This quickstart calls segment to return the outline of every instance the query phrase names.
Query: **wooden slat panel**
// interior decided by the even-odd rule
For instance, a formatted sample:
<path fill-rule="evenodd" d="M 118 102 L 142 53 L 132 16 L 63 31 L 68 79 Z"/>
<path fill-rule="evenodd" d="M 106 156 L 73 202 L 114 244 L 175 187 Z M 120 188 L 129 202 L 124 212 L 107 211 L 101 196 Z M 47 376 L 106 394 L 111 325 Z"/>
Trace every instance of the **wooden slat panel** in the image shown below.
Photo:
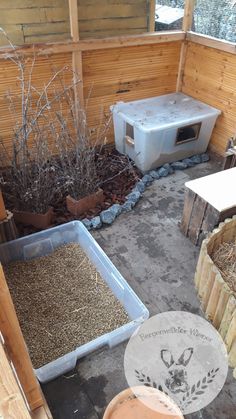
<path fill-rule="evenodd" d="M 108 5 L 120 4 L 120 5 L 124 4 L 128 4 L 131 5 L 131 4 L 135 5 L 138 3 L 143 3 L 147 0 L 78 0 L 78 6 L 89 6 L 87 5 L 99 6 L 103 5 L 103 6 L 107 4 Z"/>
<path fill-rule="evenodd" d="M 83 51 L 111 49 L 121 47 L 137 46 L 137 47 L 145 45 L 169 43 L 181 41 L 185 39 L 185 32 L 177 30 L 175 31 L 166 31 L 150 33 L 146 33 L 137 35 L 128 35 L 104 38 L 102 39 L 89 39 L 78 42 L 78 48 Z M 45 54 L 45 51 L 40 52 Z"/>
<path fill-rule="evenodd" d="M 65 40 L 70 38 L 69 19 L 68 0 L 42 0 L 38 1 L 34 0 L 9 0 L 11 1 L 0 0 L 0 26 L 3 27 L 6 32 L 13 43 L 17 45 L 23 45 L 24 43 L 43 42 Z M 5 38 L 0 34 L 0 45 L 6 45 L 7 43 Z"/>
<path fill-rule="evenodd" d="M 172 92 L 175 91 L 181 42 L 174 42 L 155 45 L 136 46 L 83 52 L 84 98 L 89 98 L 88 103 L 88 120 L 91 126 L 96 127 L 100 122 L 103 114 L 109 115 L 109 107 L 119 101 L 128 101 L 146 98 Z M 109 137 L 109 141 L 113 141 L 113 133 L 111 129 Z"/>
<path fill-rule="evenodd" d="M 0 341 L 0 417 L 4 418 L 21 419 L 30 419 L 31 417 L 27 408 L 13 372 L 5 353 L 4 349 Z"/>
<path fill-rule="evenodd" d="M 41 7 L 53 7 L 53 5 L 57 6 L 58 7 L 64 7 L 67 1 L 68 0 L 1 0 L 0 3 L 0 9 L 21 9 L 38 7 L 39 4 L 40 6 Z"/>
<path fill-rule="evenodd" d="M 118 29 L 100 30 L 95 32 L 97 33 L 86 31 L 85 31 L 81 33 L 81 39 L 87 39 L 85 40 L 94 39 L 94 36 L 96 36 L 96 39 L 111 37 L 115 36 L 130 35 L 140 34 L 141 33 L 145 31 L 141 28 L 130 28 L 128 29 Z"/>
<path fill-rule="evenodd" d="M 109 36 L 114 36 L 147 32 L 148 28 L 148 2 L 145 0 L 126 0 L 128 1 L 120 0 L 100 0 L 96 1 L 90 0 L 78 0 L 78 5 L 80 33 L 80 39 L 92 38 L 99 38 Z"/>
<path fill-rule="evenodd" d="M 4 142 L 5 146 L 10 150 L 11 140 L 13 133 L 14 122 L 8 107 L 8 102 L 6 98 L 7 93 L 10 89 L 12 95 L 14 96 L 14 101 L 16 105 L 16 111 L 14 116 L 14 120 L 20 118 L 21 101 L 20 98 L 20 89 L 18 77 L 19 76 L 17 68 L 15 64 L 8 60 L 0 60 L 0 116 L 1 114 L 0 123 L 0 137 Z M 38 57 L 35 63 L 32 80 L 34 86 L 39 89 L 48 82 L 52 75 L 54 69 L 57 70 L 61 69 L 67 64 L 70 68 L 72 64 L 72 58 L 70 53 L 66 54 L 59 54 L 47 57 Z M 68 79 L 67 76 L 65 82 L 70 83 L 72 74 L 68 72 Z"/>
<path fill-rule="evenodd" d="M 184 79 L 182 91 L 204 102 L 221 110 L 223 114 L 218 118 L 211 140 L 210 145 L 213 150 L 219 154 L 223 155 L 228 141 L 229 137 L 235 134 L 236 126 L 235 122 L 236 120 L 236 55 L 227 52 L 204 46 L 195 43 L 189 42 L 188 47 L 184 72 Z"/>
<path fill-rule="evenodd" d="M 99 19 L 89 20 L 91 19 L 85 20 L 81 20 L 80 23 L 80 31 L 83 32 L 87 31 L 88 32 L 93 32 L 93 37 L 94 35 L 94 31 L 109 30 L 114 30 L 114 26 L 115 26 L 115 30 L 122 29 L 126 29 L 126 30 L 134 28 L 144 28 L 144 32 L 145 31 L 147 19 L 145 15 L 138 17 L 131 16 L 127 17 L 123 17 L 122 19 L 116 19 L 115 24 L 113 18 Z"/>
<path fill-rule="evenodd" d="M 44 23 L 44 25 L 39 24 L 23 25 L 24 36 L 33 36 L 48 35 L 58 33 L 68 33 L 69 35 L 70 28 L 69 21 L 65 21 L 67 22 Z"/>
<path fill-rule="evenodd" d="M 147 12 L 146 6 L 146 2 L 138 0 L 135 4 L 128 4 L 128 2 L 125 4 L 119 4 L 119 2 L 116 4 L 108 4 L 105 2 L 101 5 L 102 4 L 94 5 L 82 5 L 78 7 L 79 15 L 79 20 L 96 19 L 104 18 L 102 19 L 111 18 L 120 18 L 129 16 L 133 16 L 137 17 L 142 15 Z"/>
<path fill-rule="evenodd" d="M 6 281 L 1 263 L 0 263 L 0 329 L 6 345 L 9 356 L 13 364 L 20 382 L 23 390 L 28 402 L 30 409 L 33 410 L 41 406 L 43 406 L 44 402 L 39 384 L 36 378 L 25 342 L 22 334 L 16 313 Z"/>
<path fill-rule="evenodd" d="M 61 21 L 65 19 L 65 15 L 66 9 L 57 7 L 50 8 L 34 7 L 36 8 L 14 9 L 1 9 L 1 25 L 3 21 L 8 24 L 20 24 L 35 23 L 54 22 Z"/>
<path fill-rule="evenodd" d="M 42 35 L 44 34 L 39 35 L 25 36 L 24 41 L 25 39 L 25 43 L 32 44 L 30 43 L 48 42 L 52 42 L 52 40 L 56 42 L 65 40 L 67 37 L 67 32 L 63 32 L 61 33 L 57 33 L 46 35 Z"/>
<path fill-rule="evenodd" d="M 9 37 L 14 43 L 18 45 L 42 42 L 49 42 L 70 39 L 68 0 L 42 0 L 38 1 L 34 0 L 12 1 L 0 0 L 0 25 L 7 32 Z M 79 14 L 80 38 L 99 38 L 107 36 L 113 36 L 143 33 L 148 31 L 148 0 L 99 0 L 95 1 L 91 0 L 78 0 Z M 6 40 L 0 34 L 0 45 L 7 45 Z"/>
<path fill-rule="evenodd" d="M 16 45 L 20 45 L 24 44 L 24 36 L 22 28 L 22 25 L 17 25 L 1 24 L 1 17 L 0 19 L 0 25 L 5 31 L 8 35 L 8 36 L 11 40 L 12 43 Z M 7 44 L 8 42 L 3 34 L 0 31 L 0 46 L 4 45 L 3 46 Z M 0 10 L 0 14 L 1 16 L 1 12 Z"/>

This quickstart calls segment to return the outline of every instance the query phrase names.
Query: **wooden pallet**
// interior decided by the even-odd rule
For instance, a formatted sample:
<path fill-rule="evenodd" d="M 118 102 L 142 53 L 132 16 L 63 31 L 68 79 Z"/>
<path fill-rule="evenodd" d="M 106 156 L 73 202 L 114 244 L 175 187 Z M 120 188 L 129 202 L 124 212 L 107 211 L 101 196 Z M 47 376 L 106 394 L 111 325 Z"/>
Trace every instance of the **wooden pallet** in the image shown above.
<path fill-rule="evenodd" d="M 223 279 L 220 272 L 212 260 L 210 255 L 221 243 L 235 241 L 236 239 L 236 215 L 231 219 L 227 219 L 222 223 L 203 241 L 197 265 L 195 276 L 195 284 L 201 303 L 202 308 L 208 320 L 210 320 L 219 332 L 226 345 L 229 356 L 229 364 L 234 370 L 234 376 L 236 379 L 236 297 Z"/>
<path fill-rule="evenodd" d="M 184 235 L 190 238 L 190 239 L 195 245 L 200 244 L 207 234 L 213 230 L 219 223 L 236 214 L 236 191 L 234 187 L 236 183 L 236 167 L 223 171 L 207 176 L 185 183 L 186 190 L 185 195 L 184 208 L 180 228 Z"/>

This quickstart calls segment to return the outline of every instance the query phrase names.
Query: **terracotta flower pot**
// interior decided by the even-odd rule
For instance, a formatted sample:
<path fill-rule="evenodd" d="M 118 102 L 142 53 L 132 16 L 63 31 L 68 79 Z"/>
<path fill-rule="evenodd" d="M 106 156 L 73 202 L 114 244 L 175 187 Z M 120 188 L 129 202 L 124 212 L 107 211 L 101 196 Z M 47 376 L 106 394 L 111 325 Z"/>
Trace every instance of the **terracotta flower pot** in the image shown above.
<path fill-rule="evenodd" d="M 178 407 L 168 396 L 156 389 L 140 386 L 132 389 L 130 388 L 125 390 L 119 394 L 111 401 L 106 410 L 103 419 L 166 419 L 184 419 L 184 418 Z M 159 396 L 163 402 L 161 404 L 158 400 Z M 165 401 L 165 405 L 169 408 L 164 407 L 163 401 Z M 150 408 L 149 406 L 155 407 L 155 410 Z M 138 399 L 135 394 L 140 394 Z M 172 411 L 168 414 L 168 408 Z M 150 398 L 150 404 L 148 399 L 148 398 Z M 154 395 L 155 399 L 152 399 Z M 141 401 L 142 398 L 145 401 Z"/>
<path fill-rule="evenodd" d="M 69 195 L 66 198 L 66 202 L 68 211 L 72 213 L 73 215 L 78 216 L 79 216 L 91 209 L 95 208 L 97 204 L 101 203 L 103 202 L 105 198 L 102 189 L 98 189 L 98 191 L 94 193 L 79 200 L 76 200 Z"/>
<path fill-rule="evenodd" d="M 51 225 L 52 221 L 53 213 L 53 209 L 54 208 L 50 207 L 47 212 L 43 214 L 24 211 L 13 210 L 14 217 L 15 221 L 21 223 L 25 225 L 31 225 L 39 229 L 45 229 L 47 228 Z"/>

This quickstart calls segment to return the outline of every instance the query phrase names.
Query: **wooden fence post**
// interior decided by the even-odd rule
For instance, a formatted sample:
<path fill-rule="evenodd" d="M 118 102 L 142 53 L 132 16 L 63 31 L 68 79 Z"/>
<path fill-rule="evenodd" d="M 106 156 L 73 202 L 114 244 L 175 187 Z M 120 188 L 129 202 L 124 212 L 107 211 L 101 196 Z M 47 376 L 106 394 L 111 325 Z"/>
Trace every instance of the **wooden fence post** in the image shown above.
<path fill-rule="evenodd" d="M 192 26 L 193 19 L 194 13 L 195 0 L 185 0 L 184 18 L 183 19 L 182 30 L 186 33 L 191 30 Z M 184 69 L 186 60 L 187 50 L 187 40 L 185 39 L 182 43 L 180 55 L 178 74 L 176 88 L 176 92 L 180 92 L 182 89 L 183 80 L 184 74 Z"/>
<path fill-rule="evenodd" d="M 75 87 L 74 92 L 75 90 L 75 101 L 78 105 L 78 100 L 79 102 L 80 108 L 84 108 L 84 104 L 83 83 L 83 79 L 82 56 L 82 51 L 78 50 L 72 52 L 72 67 L 75 74 L 75 81 L 79 77 L 80 81 Z M 78 7 L 77 0 L 68 0 L 69 2 L 70 25 L 70 29 L 71 35 L 73 42 L 79 42 L 79 32 L 78 11 Z"/>
<path fill-rule="evenodd" d="M 15 368 L 18 377 L 27 400 L 30 408 L 32 411 L 39 407 L 43 406 L 44 402 L 41 390 L 37 379 L 34 373 L 30 357 L 25 343 L 14 307 L 1 264 L 0 265 L 0 330 L 3 336 L 9 356 Z"/>
<path fill-rule="evenodd" d="M 4 202 L 3 199 L 2 193 L 0 189 L 0 221 L 4 221 L 2 220 L 6 219 L 7 215 Z"/>
<path fill-rule="evenodd" d="M 195 0 L 185 0 L 185 5 L 184 16 L 183 21 L 182 30 L 186 32 L 191 30 L 192 26 L 194 12 Z"/>
<path fill-rule="evenodd" d="M 5 418 L 30 419 L 31 417 L 22 394 L 19 387 L 15 377 L 12 369 L 7 358 L 4 348 L 0 341 L 0 418 Z"/>
<path fill-rule="evenodd" d="M 149 32 L 154 32 L 155 30 L 155 14 L 156 0 L 149 0 L 149 19 L 148 26 Z"/>

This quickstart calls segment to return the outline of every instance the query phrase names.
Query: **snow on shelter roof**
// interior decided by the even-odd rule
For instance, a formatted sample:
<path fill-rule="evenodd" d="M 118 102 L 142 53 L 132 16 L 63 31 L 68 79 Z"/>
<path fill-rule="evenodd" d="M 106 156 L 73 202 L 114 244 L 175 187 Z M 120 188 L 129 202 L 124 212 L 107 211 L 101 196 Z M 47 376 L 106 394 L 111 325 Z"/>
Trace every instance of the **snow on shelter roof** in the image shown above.
<path fill-rule="evenodd" d="M 174 8 L 158 4 L 156 5 L 155 14 L 156 15 L 155 20 L 156 22 L 169 25 L 180 19 L 182 19 L 184 15 L 184 9 L 180 8 Z"/>

